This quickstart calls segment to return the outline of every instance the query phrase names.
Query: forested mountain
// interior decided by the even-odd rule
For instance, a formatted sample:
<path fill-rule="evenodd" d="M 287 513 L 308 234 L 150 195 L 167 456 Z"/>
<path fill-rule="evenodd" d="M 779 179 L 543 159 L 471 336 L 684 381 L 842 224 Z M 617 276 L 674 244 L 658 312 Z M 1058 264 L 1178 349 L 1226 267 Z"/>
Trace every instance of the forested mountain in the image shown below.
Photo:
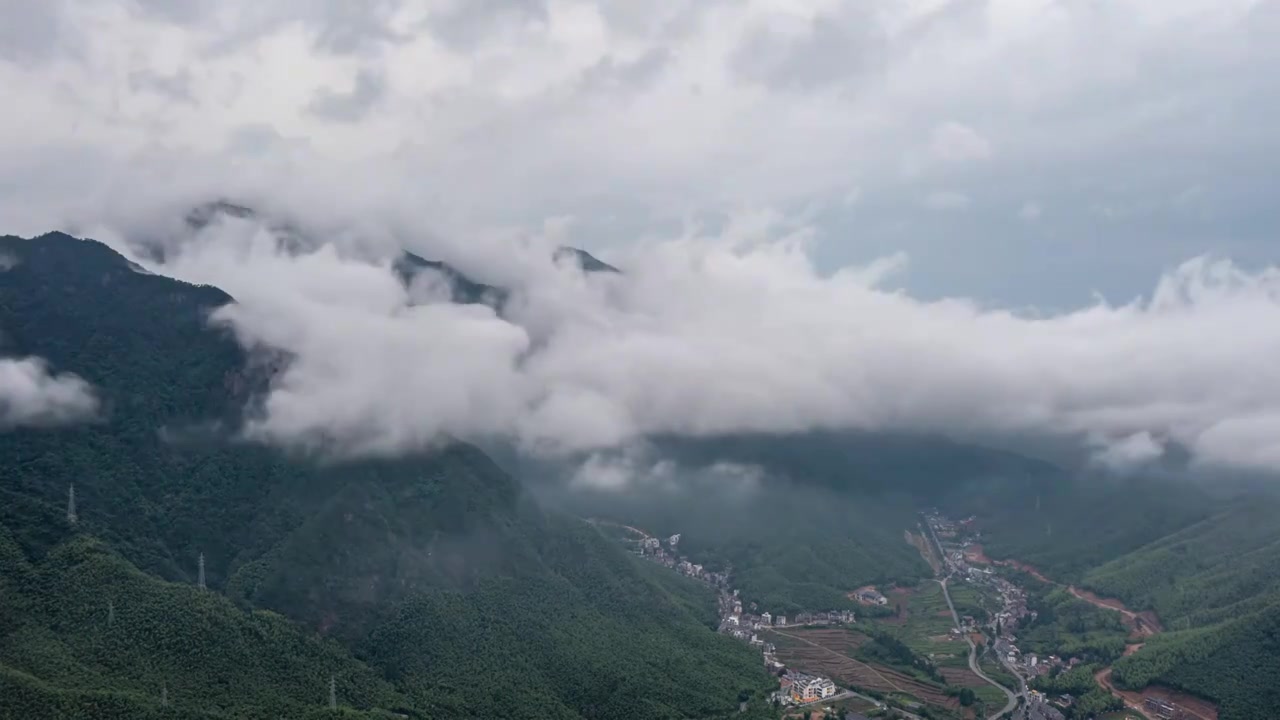
<path fill-rule="evenodd" d="M 1222 720 L 1248 720 L 1280 714 L 1280 698 L 1269 679 L 1280 671 L 1280 631 L 1280 528 L 1274 519 L 1280 514 L 1280 497 L 1273 487 L 1210 488 L 1168 477 L 1084 477 L 1061 490 L 995 507 L 980 518 L 985 550 L 991 557 L 1016 559 L 1031 564 L 1057 581 L 1074 584 L 1102 597 L 1118 599 L 1134 611 L 1153 611 L 1167 631 L 1147 639 L 1140 650 L 1115 661 L 1112 679 L 1120 688 L 1139 690 L 1153 683 L 1189 692 L 1217 704 Z"/>
<path fill-rule="evenodd" d="M 232 300 L 223 292 L 144 273 L 103 245 L 54 233 L 37 239 L 0 238 L 9 267 L 0 274 L 0 353 L 41 356 L 57 371 L 78 373 L 99 391 L 103 411 L 96 421 L 58 429 L 13 429 L 0 434 L 0 593 L 0 717 L 306 717 L 327 710 L 331 677 L 337 705 L 353 716 L 587 718 L 737 717 L 741 693 L 759 699 L 770 682 L 756 652 L 713 632 L 713 596 L 704 587 L 637 560 L 577 519 L 545 511 L 482 452 L 462 443 L 407 458 L 322 463 L 236 440 L 241 415 L 288 357 L 246 354 L 229 334 L 209 325 L 209 311 Z M 72 482 L 78 510 L 73 524 L 65 512 Z M 196 588 L 202 562 L 207 590 Z"/>

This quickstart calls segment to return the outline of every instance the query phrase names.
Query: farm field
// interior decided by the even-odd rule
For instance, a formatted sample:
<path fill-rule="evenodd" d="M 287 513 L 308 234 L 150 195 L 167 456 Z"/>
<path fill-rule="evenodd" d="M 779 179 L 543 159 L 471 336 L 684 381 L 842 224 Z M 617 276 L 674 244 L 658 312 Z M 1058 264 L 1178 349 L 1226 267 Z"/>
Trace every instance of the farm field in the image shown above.
<path fill-rule="evenodd" d="M 917 653 L 929 658 L 941 667 L 967 667 L 968 646 L 963 639 L 949 635 L 954 626 L 940 585 L 933 581 L 924 581 L 908 593 L 902 593 L 903 611 L 896 617 L 883 620 L 873 619 L 868 621 L 888 631 Z M 890 596 L 891 603 L 895 601 L 896 597 Z"/>
<path fill-rule="evenodd" d="M 776 646 L 778 659 L 789 667 L 830 677 L 839 685 L 884 693 L 910 696 L 926 703 L 954 710 L 959 704 L 957 699 L 948 695 L 940 685 L 925 682 L 880 665 L 864 663 L 847 655 L 866 641 L 866 637 L 853 631 L 833 628 L 769 630 L 768 637 Z"/>

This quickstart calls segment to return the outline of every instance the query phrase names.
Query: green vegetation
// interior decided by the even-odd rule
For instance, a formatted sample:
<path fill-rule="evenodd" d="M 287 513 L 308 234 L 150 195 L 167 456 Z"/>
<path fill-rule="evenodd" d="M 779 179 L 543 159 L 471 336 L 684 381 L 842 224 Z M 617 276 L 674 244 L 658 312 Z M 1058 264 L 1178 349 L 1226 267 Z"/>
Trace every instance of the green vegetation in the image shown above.
<path fill-rule="evenodd" d="M 1152 683 L 1159 683 L 1203 697 L 1217 703 L 1223 720 L 1270 717 L 1280 705 L 1280 687 L 1267 679 L 1280 676 L 1280 601 L 1260 611 L 1217 625 L 1166 633 L 1151 638 L 1140 652 L 1116 661 L 1112 678 L 1119 687 L 1138 689 Z"/>
<path fill-rule="evenodd" d="M 1066 500 L 1044 505 L 1060 528 L 1065 514 L 1077 518 L 1072 526 L 1083 530 L 1056 537 L 1062 547 L 1051 549 L 1047 539 L 1020 545 L 1014 521 L 991 532 L 987 552 L 1031 560 L 1057 579 L 1076 577 L 1080 585 L 1102 596 L 1118 598 L 1134 610 L 1154 610 L 1168 631 L 1148 639 L 1138 653 L 1120 659 L 1125 632 L 1117 613 L 1101 610 L 1041 584 L 1022 572 L 1015 582 L 1034 591 L 1030 606 L 1042 616 L 1018 637 L 1025 650 L 1083 654 L 1101 662 L 1115 661 L 1113 679 L 1119 687 L 1137 690 L 1154 683 L 1179 689 L 1217 703 L 1223 720 L 1243 719 L 1275 715 L 1280 699 L 1264 679 L 1279 671 L 1280 646 L 1274 640 L 1280 605 L 1280 529 L 1273 520 L 1280 505 L 1274 491 L 1250 489 L 1237 497 L 1223 492 L 1217 496 L 1176 484 L 1155 488 L 1140 480 L 1116 481 L 1107 497 L 1101 485 L 1091 486 L 1083 495 L 1095 497 L 1091 512 Z M 1127 525 L 1122 537 L 1104 533 L 1112 522 Z M 1083 562 L 1059 560 L 1075 550 L 1083 553 Z M 1104 532 L 1102 544 L 1091 536 L 1101 524 Z M 1117 507 L 1125 509 L 1124 519 L 1115 515 Z M 1134 495 L 1145 488 L 1141 501 Z"/>
<path fill-rule="evenodd" d="M 914 509 L 906 503 L 886 500 L 854 500 L 826 490 L 808 488 L 779 481 L 765 481 L 748 488 L 732 488 L 692 474 L 675 487 L 651 488 L 642 487 L 594 492 L 579 487 L 568 491 L 548 481 L 540 490 L 546 503 L 564 507 L 581 516 L 609 518 L 660 536 L 681 532 L 680 551 L 711 569 L 732 568 L 736 586 L 745 600 L 775 614 L 793 615 L 800 611 L 854 608 L 861 613 L 875 612 L 849 599 L 846 594 L 863 585 L 911 584 L 932 573 L 915 548 L 906 542 L 902 531 L 914 522 Z"/>
<path fill-rule="evenodd" d="M 1085 663 L 1051 677 L 1041 677 L 1032 682 L 1032 687 L 1052 697 L 1067 694 L 1074 698 L 1072 705 L 1063 709 L 1064 713 L 1070 720 L 1090 718 L 1109 712 L 1124 709 L 1123 701 L 1112 695 L 1098 684 L 1093 676 L 1100 666 Z"/>
<path fill-rule="evenodd" d="M 1124 650 L 1129 631 L 1124 625 L 1119 612 L 1103 609 L 1075 597 L 1062 588 L 1047 586 L 1032 579 L 1030 583 L 1022 586 L 1028 589 L 1028 609 L 1037 613 L 1036 619 L 1025 629 L 1019 632 L 1019 645 L 1023 651 L 1045 656 L 1079 657 L 1104 664 L 1119 658 Z"/>
<path fill-rule="evenodd" d="M 0 639 L 0 718 L 382 717 L 391 712 L 414 718 L 576 718 L 770 717 L 764 697 L 776 681 L 764 672 L 757 651 L 713 632 L 715 599 L 707 588 L 637 559 L 578 519 L 543 511 L 481 451 L 463 444 L 401 458 L 327 463 L 237 441 L 239 417 L 288 359 L 265 353 L 246 356 L 229 334 L 209 325 L 210 312 L 230 299 L 220 291 L 137 272 L 105 246 L 52 235 L 36 241 L 0 238 L 0 251 L 20 261 L 0 276 L 0 323 L 9 353 L 46 357 L 56 371 L 79 373 L 100 392 L 105 412 L 99 422 L 61 429 L 20 429 L 0 434 Z M 74 481 L 80 520 L 72 527 L 65 517 L 67 488 Z M 206 561 L 207 592 L 194 588 L 200 554 Z M 327 711 L 330 676 L 341 711 Z"/>
<path fill-rule="evenodd" d="M 1205 518 L 1213 504 L 1207 494 L 1197 488 L 1166 478 L 1098 478 L 1089 476 L 998 491 L 979 486 L 969 494 L 951 501 L 951 511 L 958 515 L 979 514 L 985 553 L 995 559 L 1011 558 L 1033 565 L 1058 582 L 1076 583 L 1091 569 Z"/>
<path fill-rule="evenodd" d="M 864 626 L 861 630 L 870 639 L 856 650 L 854 657 L 865 662 L 882 664 L 927 679 L 940 683 L 945 683 L 945 679 L 932 661 L 920 655 L 894 635 L 882 629 Z"/>
<path fill-rule="evenodd" d="M 905 622 L 891 621 L 864 623 L 899 639 L 914 652 L 940 666 L 967 667 L 968 645 L 961 639 L 953 638 L 950 634 L 954 624 L 940 586 L 936 581 L 928 580 L 919 583 L 908 596 Z"/>
<path fill-rule="evenodd" d="M 1085 576 L 1084 585 L 1102 595 L 1119 598 L 1132 608 L 1154 610 L 1169 628 L 1184 629 L 1217 622 L 1259 609 L 1280 592 L 1280 525 L 1274 521 L 1280 504 L 1271 496 L 1254 496 L 1234 504 L 1209 518 L 1105 564 Z"/>

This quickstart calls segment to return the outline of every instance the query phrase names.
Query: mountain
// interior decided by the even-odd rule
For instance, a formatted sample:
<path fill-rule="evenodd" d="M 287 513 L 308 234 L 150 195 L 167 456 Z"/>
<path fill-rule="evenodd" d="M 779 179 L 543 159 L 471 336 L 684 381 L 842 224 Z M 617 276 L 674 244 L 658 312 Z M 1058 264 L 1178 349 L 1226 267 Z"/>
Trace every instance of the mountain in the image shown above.
<path fill-rule="evenodd" d="M 568 246 L 560 246 L 554 254 L 554 261 L 573 263 L 587 273 L 622 273 L 619 269 L 600 260 L 584 250 Z"/>
<path fill-rule="evenodd" d="M 0 716 L 43 717 L 306 717 L 325 711 L 332 677 L 337 704 L 351 717 L 636 718 L 768 716 L 762 697 L 771 684 L 755 651 L 715 632 L 714 595 L 703 586 L 635 558 L 580 520 L 543 508 L 481 451 L 463 443 L 396 459 L 324 462 L 239 440 L 238 425 L 288 357 L 247 354 L 227 331 L 208 324 L 209 311 L 234 300 L 221 291 L 142 272 L 104 245 L 54 233 L 34 240 L 0 237 L 0 253 L 13 260 L 0 276 L 0 353 L 43 357 L 56 372 L 74 372 L 96 387 L 104 409 L 98 421 L 56 429 L 16 429 L 0 434 L 0 593 Z M 72 524 L 65 511 L 73 482 L 78 513 Z M 746 715 L 738 715 L 740 698 L 751 698 Z"/>
<path fill-rule="evenodd" d="M 448 264 L 442 262 L 427 260 L 411 252 L 403 251 L 393 264 L 392 269 L 403 284 L 412 290 L 415 283 L 430 284 L 433 278 L 437 278 L 445 284 L 451 302 L 462 304 L 486 304 L 500 312 L 510 297 L 506 290 L 474 281 Z"/>

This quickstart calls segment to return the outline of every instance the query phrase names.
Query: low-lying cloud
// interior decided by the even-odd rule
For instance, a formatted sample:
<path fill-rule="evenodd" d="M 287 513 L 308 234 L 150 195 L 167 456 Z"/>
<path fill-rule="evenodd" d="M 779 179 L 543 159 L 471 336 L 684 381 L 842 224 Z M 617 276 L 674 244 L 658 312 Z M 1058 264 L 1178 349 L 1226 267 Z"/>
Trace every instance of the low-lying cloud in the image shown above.
<path fill-rule="evenodd" d="M 45 427 L 91 420 L 98 412 L 99 404 L 91 385 L 73 373 L 52 374 L 44 360 L 34 357 L 20 358 L 0 358 L 0 430 L 23 426 Z"/>
<path fill-rule="evenodd" d="M 963 298 L 921 301 L 889 285 L 902 259 L 820 275 L 807 254 L 808 230 L 769 213 L 745 214 L 713 234 L 692 228 L 608 259 L 625 272 L 589 274 L 553 261 L 553 238 L 536 237 L 447 248 L 474 280 L 501 285 L 513 293 L 501 316 L 485 305 L 459 306 L 411 295 L 390 270 L 395 243 L 354 242 L 345 234 L 302 254 L 285 253 L 269 230 L 251 221 L 231 220 L 206 228 L 158 269 L 185 279 L 221 285 L 240 301 L 213 318 L 233 328 L 244 344 L 275 346 L 294 355 L 250 429 L 258 438 L 349 453 L 395 453 L 429 445 L 444 436 L 508 436 L 540 452 L 587 451 L 620 446 L 653 434 L 710 435 L 739 432 L 799 432 L 818 429 L 873 429 L 960 433 L 1036 433 L 1087 438 L 1104 462 L 1129 466 L 1158 458 L 1166 442 L 1189 448 L 1201 462 L 1278 470 L 1280 462 L 1280 271 L 1247 272 L 1222 259 L 1196 258 L 1163 274 L 1147 298 L 1045 315 L 986 307 Z"/>

